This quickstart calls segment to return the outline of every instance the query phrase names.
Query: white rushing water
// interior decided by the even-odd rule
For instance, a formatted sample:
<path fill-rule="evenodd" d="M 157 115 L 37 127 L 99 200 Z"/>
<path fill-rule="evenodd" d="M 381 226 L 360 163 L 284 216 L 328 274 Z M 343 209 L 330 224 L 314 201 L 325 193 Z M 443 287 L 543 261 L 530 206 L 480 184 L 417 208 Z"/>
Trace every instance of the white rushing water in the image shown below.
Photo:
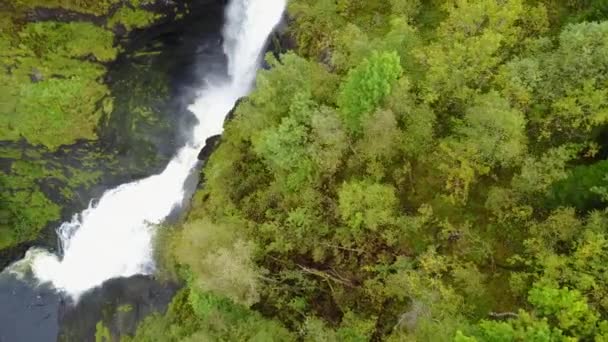
<path fill-rule="evenodd" d="M 224 29 L 224 51 L 228 58 L 228 75 L 212 81 L 201 93 L 190 109 L 200 121 L 193 131 L 192 142 L 181 148 L 162 173 L 109 190 L 87 209 L 61 225 L 58 230 L 63 252 L 62 257 L 41 249 L 31 249 L 24 259 L 11 267 L 13 271 L 29 267 L 41 283 L 50 283 L 56 288 L 68 294 L 75 299 L 88 290 L 100 285 L 107 279 L 152 273 L 155 269 L 152 243 L 156 225 L 162 222 L 185 199 L 184 182 L 197 164 L 197 156 L 207 138 L 222 132 L 224 119 L 239 98 L 247 94 L 251 89 L 268 36 L 280 20 L 287 0 L 232 0 L 226 9 L 226 23 Z"/>

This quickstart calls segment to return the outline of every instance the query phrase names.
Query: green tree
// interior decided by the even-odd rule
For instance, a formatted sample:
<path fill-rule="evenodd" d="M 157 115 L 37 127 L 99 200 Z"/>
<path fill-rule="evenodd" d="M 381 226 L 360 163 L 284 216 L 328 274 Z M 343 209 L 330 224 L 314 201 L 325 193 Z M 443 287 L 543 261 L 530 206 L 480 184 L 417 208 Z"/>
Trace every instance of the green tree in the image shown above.
<path fill-rule="evenodd" d="M 387 99 L 387 106 L 394 113 L 403 132 L 400 137 L 400 148 L 405 155 L 409 157 L 420 157 L 424 152 L 428 152 L 436 143 L 436 137 L 435 128 L 437 115 L 429 106 L 417 103 L 415 95 L 413 93 L 413 84 L 406 76 L 402 76 L 396 83 Z"/>
<path fill-rule="evenodd" d="M 330 176 L 336 173 L 342 165 L 349 146 L 349 142 L 348 137 L 343 127 L 339 114 L 335 109 L 328 107 L 321 107 L 318 111 L 313 114 L 311 118 L 311 128 L 312 158 L 316 165 L 316 167 L 320 172 Z"/>
<path fill-rule="evenodd" d="M 525 122 L 523 114 L 517 110 L 511 108 L 507 101 L 495 92 L 475 97 L 474 103 L 466 111 L 463 122 L 454 129 L 457 136 L 456 145 L 462 144 L 473 146 L 474 155 L 470 156 L 471 159 L 478 158 L 487 165 L 492 166 L 496 165 L 505 167 L 517 165 L 525 153 L 526 147 Z"/>
<path fill-rule="evenodd" d="M 608 174 L 608 161 L 604 160 L 593 164 L 578 166 L 572 169 L 569 176 L 556 182 L 552 185 L 548 195 L 548 203 L 550 207 L 565 206 L 572 206 L 580 210 L 586 210 L 605 207 L 603 199 L 593 188 L 608 186 L 608 180 L 605 179 Z"/>
<path fill-rule="evenodd" d="M 363 181 L 353 181 L 355 182 L 344 183 L 339 192 L 339 208 L 340 216 L 353 232 L 360 231 L 364 229 L 377 230 L 383 225 L 391 224 L 393 220 L 397 202 L 394 190 L 390 185 L 376 184 Z"/>
<path fill-rule="evenodd" d="M 559 36 L 559 46 L 551 51 L 543 51 L 532 57 L 514 60 L 506 65 L 500 78 L 500 82 L 511 98 L 528 108 L 530 112 L 530 122 L 538 133 L 538 139 L 576 139 L 573 141 L 583 141 L 593 137 L 594 128 L 603 124 L 608 118 L 604 82 L 608 63 L 604 54 L 608 32 L 608 22 L 600 23 L 582 23 L 566 26 Z"/>
<path fill-rule="evenodd" d="M 353 133 L 360 133 L 361 127 L 364 115 L 371 113 L 390 92 L 393 82 L 398 79 L 402 71 L 400 64 L 400 57 L 395 53 L 385 53 L 373 53 L 371 57 L 362 61 L 360 65 L 350 71 L 342 86 L 338 99 L 338 104 L 343 114 L 346 127 Z"/>
<path fill-rule="evenodd" d="M 569 174 L 567 168 L 567 162 L 574 159 L 580 148 L 574 145 L 563 145 L 559 147 L 548 149 L 545 153 L 538 157 L 532 156 L 527 156 L 522 163 L 520 171 L 512 177 L 511 187 L 519 193 L 530 196 L 537 195 L 545 196 L 553 183 L 567 178 Z"/>
<path fill-rule="evenodd" d="M 366 162 L 367 170 L 370 175 L 377 179 L 381 179 L 385 174 L 386 170 L 390 169 L 389 165 L 399 152 L 399 141 L 402 133 L 397 126 L 397 122 L 393 113 L 389 110 L 378 110 L 367 117 L 364 121 L 362 131 L 362 136 L 355 148 L 360 158 Z"/>
<path fill-rule="evenodd" d="M 224 296 L 236 303 L 250 306 L 259 300 L 259 271 L 253 262 L 253 244 L 236 236 L 235 228 L 228 225 L 215 224 L 206 219 L 188 222 L 174 239 L 173 244 L 173 250 L 177 263 L 187 267 L 191 279 L 189 279 L 191 287 Z"/>
<path fill-rule="evenodd" d="M 434 102 L 441 98 L 445 102 L 447 97 L 452 97 L 456 100 L 464 101 L 471 96 L 478 90 L 483 89 L 492 79 L 494 70 L 503 60 L 505 54 L 501 53 L 504 49 L 512 48 L 520 39 L 521 30 L 517 25 L 524 12 L 524 7 L 521 0 L 511 0 L 507 1 L 487 0 L 478 1 L 468 0 L 451 1 L 446 5 L 448 16 L 441 24 L 438 30 L 439 39 L 418 50 L 417 55 L 423 65 L 427 67 L 426 78 L 424 84 L 425 93 L 423 98 L 428 102 Z"/>
<path fill-rule="evenodd" d="M 547 286 L 536 286 L 529 291 L 528 300 L 535 308 L 538 313 L 544 316 L 554 316 L 557 320 L 557 325 L 565 331 L 571 331 L 573 335 L 579 337 L 592 336 L 598 319 L 597 313 L 593 312 L 581 294 L 577 291 L 566 288 L 558 289 Z"/>

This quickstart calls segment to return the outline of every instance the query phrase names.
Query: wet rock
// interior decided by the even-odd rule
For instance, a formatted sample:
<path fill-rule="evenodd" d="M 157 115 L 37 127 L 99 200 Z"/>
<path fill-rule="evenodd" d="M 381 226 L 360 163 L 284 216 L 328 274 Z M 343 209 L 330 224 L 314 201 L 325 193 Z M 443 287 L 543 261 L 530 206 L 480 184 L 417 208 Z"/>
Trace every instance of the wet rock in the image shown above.
<path fill-rule="evenodd" d="M 84 21 L 91 22 L 98 25 L 103 25 L 106 19 L 102 16 L 95 16 L 95 15 L 78 12 L 58 7 L 54 8 L 37 7 L 26 14 L 26 20 L 31 22 L 46 21 L 71 22 L 74 21 Z"/>
<path fill-rule="evenodd" d="M 297 40 L 291 34 L 289 28 L 293 20 L 294 19 L 286 15 L 280 23 L 271 37 L 270 42 L 270 50 L 276 55 L 284 53 L 288 51 L 297 49 Z"/>
<path fill-rule="evenodd" d="M 25 252 L 35 245 L 31 242 L 25 242 L 12 247 L 0 250 L 0 269 L 3 269 L 11 264 L 15 261 L 23 258 L 25 256 Z"/>
<path fill-rule="evenodd" d="M 229 112 L 226 116 L 224 122 L 224 126 L 230 121 L 233 119 L 236 113 L 236 110 L 238 107 L 247 97 L 246 96 L 240 98 L 236 101 L 234 106 Z"/>
<path fill-rule="evenodd" d="M 174 283 L 162 283 L 150 277 L 141 275 L 127 278 L 111 279 L 98 288 L 92 290 L 83 296 L 75 307 L 67 301 L 59 310 L 59 321 L 60 325 L 59 340 L 70 341 L 95 341 L 96 324 L 101 321 L 116 339 L 120 336 L 131 335 L 135 332 L 138 323 L 147 316 L 155 312 L 164 312 L 173 296 L 180 287 Z"/>
<path fill-rule="evenodd" d="M 127 36 L 129 32 L 125 26 L 121 23 L 116 23 L 112 28 L 113 33 L 118 37 L 122 38 L 123 37 Z"/>
<path fill-rule="evenodd" d="M 201 150 L 198 155 L 198 159 L 202 161 L 206 161 L 209 157 L 211 154 L 219 144 L 221 137 L 221 135 L 215 135 L 206 139 L 205 145 Z"/>

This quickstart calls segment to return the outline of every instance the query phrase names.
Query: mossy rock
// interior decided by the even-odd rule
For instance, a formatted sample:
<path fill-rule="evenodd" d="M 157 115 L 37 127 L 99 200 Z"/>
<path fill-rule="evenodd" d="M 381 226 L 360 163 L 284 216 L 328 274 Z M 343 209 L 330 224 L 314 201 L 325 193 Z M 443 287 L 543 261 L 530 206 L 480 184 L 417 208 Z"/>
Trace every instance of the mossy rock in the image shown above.
<path fill-rule="evenodd" d="M 3 48 L 0 58 L 0 64 L 6 71 L 0 73 L 0 120 L 0 135 L 3 139 L 14 140 L 23 137 L 31 143 L 43 145 L 51 149 L 74 142 L 79 139 L 95 139 L 97 123 L 108 108 L 109 90 L 101 81 L 101 77 L 105 72 L 105 67 L 98 63 L 114 60 L 118 51 L 114 46 L 112 33 L 89 23 L 64 23 L 44 22 L 27 24 L 16 36 L 0 36 L 0 44 Z"/>
<path fill-rule="evenodd" d="M 123 0 L 15 0 L 13 4 L 14 7 L 23 11 L 33 8 L 40 7 L 46 7 L 51 8 L 56 7 L 78 12 L 96 15 L 100 16 L 106 14 L 114 6 L 121 3 Z"/>

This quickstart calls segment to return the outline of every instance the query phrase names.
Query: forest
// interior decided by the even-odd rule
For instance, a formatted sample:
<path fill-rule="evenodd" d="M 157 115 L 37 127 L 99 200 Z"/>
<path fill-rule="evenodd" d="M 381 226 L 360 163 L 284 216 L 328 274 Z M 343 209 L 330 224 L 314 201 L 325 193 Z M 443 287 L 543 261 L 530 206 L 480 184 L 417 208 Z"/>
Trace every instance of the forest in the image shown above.
<path fill-rule="evenodd" d="M 218 146 L 202 169 L 201 182 L 188 211 L 177 223 L 161 227 L 155 243 L 161 281 L 182 283 L 167 310 L 145 317 L 133 335 L 112 336 L 105 321 L 98 322 L 95 340 L 131 342 L 200 341 L 608 341 L 608 0 L 290 0 L 288 6 L 286 39 L 293 44 L 283 54 L 266 54 L 267 68 L 258 72 L 255 90 L 238 104 Z M 115 106 L 103 79 L 106 65 L 121 51 L 113 42 L 116 24 L 128 31 L 151 24 L 159 15 L 142 10 L 140 1 L 72 1 L 72 10 L 94 16 L 107 15 L 102 25 L 45 22 L 18 25 L 20 11 L 51 0 L 16 0 L 9 16 L 0 16 L 0 64 L 13 70 L 0 75 L 0 109 L 18 114 L 0 117 L 0 135 L 7 140 L 23 139 L 52 151 L 65 144 L 99 136 L 96 126 Z M 12 175 L 0 177 L 1 195 L 0 249 L 34 239 L 39 228 L 59 217 L 60 208 L 45 196 L 32 179 L 50 175 L 48 167 L 23 161 L 12 163 Z M 93 183 L 100 175 L 74 173 L 60 179 L 77 185 Z M 18 152 L 0 147 L 0 157 L 8 158 Z M 55 75 L 44 82 L 29 82 L 44 75 Z"/>
<path fill-rule="evenodd" d="M 186 283 L 165 313 L 147 317 L 133 337 L 123 337 L 123 341 L 380 341 L 608 341 L 608 128 L 608 2 L 600 0 L 410 0 L 368 1 L 296 0 L 289 2 L 290 30 L 296 49 L 279 56 L 267 55 L 270 68 L 259 72 L 255 91 L 238 105 L 234 119 L 227 124 L 219 146 L 203 169 L 204 187 L 198 191 L 187 217 L 177 227 L 165 228 L 157 241 L 165 278 L 177 277 Z"/>

